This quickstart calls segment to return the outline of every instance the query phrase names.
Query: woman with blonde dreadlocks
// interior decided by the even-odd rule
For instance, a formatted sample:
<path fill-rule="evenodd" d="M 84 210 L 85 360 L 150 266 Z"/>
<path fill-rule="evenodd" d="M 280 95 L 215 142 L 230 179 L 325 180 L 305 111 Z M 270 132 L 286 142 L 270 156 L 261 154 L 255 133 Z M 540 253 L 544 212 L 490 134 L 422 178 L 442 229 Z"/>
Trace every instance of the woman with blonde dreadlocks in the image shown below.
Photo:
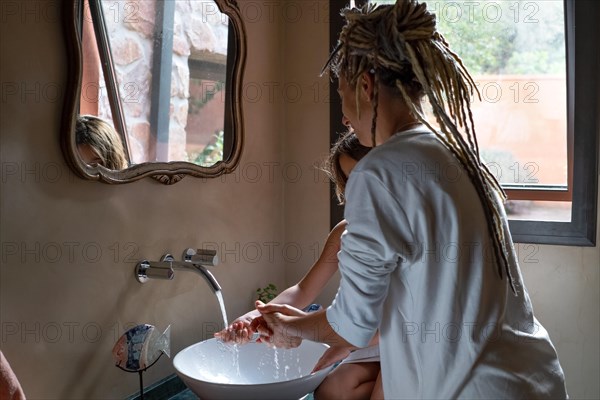
<path fill-rule="evenodd" d="M 537 321 L 519 269 L 502 204 L 504 192 L 480 160 L 469 103 L 476 86 L 460 60 L 435 28 L 435 16 L 415 0 L 398 1 L 395 5 L 343 10 L 347 22 L 326 68 L 338 78 L 343 114 L 363 144 L 374 147 L 352 171 L 346 189 L 345 229 L 339 254 L 340 286 L 334 302 L 326 311 L 303 315 L 283 306 L 256 304 L 268 326 L 262 333 L 277 342 L 293 336 L 340 346 L 365 347 L 378 329 L 381 364 L 380 382 L 386 399 L 415 398 L 439 399 L 456 398 L 567 398 L 564 377 L 555 349 L 544 327 Z M 431 105 L 439 130 L 435 130 L 422 114 L 420 103 L 425 97 Z"/>

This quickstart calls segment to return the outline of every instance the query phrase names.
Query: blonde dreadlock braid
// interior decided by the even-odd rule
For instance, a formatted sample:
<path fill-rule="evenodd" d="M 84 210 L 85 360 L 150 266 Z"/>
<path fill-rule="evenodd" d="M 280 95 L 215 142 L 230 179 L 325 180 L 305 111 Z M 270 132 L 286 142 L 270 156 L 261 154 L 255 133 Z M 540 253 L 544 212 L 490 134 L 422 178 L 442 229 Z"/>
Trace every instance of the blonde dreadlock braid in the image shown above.
<path fill-rule="evenodd" d="M 378 83 L 396 88 L 414 116 L 434 132 L 465 169 L 481 200 L 488 225 L 488 230 L 493 238 L 495 256 L 498 264 L 498 273 L 501 279 L 505 270 L 512 290 L 516 293 L 508 261 L 509 250 L 506 244 L 502 218 L 502 206 L 496 199 L 497 195 L 504 201 L 506 197 L 500 185 L 480 159 L 470 102 L 471 96 L 475 93 L 481 98 L 474 82 L 458 55 L 451 51 L 444 37 L 436 31 L 435 15 L 427 11 L 425 4 L 420 4 L 415 0 L 397 0 L 396 4 L 377 6 L 369 4 L 361 8 L 346 9 L 341 12 L 347 22 L 340 35 L 339 41 L 322 71 L 330 70 L 336 77 L 342 75 L 351 85 L 355 85 L 357 113 L 360 119 L 358 104 L 360 77 L 365 71 L 374 74 L 375 89 L 373 103 L 372 139 L 374 147 L 378 100 Z M 440 130 L 434 129 L 422 113 L 418 101 L 423 95 L 427 96 Z M 467 140 L 461 134 L 459 127 L 464 129 Z"/>

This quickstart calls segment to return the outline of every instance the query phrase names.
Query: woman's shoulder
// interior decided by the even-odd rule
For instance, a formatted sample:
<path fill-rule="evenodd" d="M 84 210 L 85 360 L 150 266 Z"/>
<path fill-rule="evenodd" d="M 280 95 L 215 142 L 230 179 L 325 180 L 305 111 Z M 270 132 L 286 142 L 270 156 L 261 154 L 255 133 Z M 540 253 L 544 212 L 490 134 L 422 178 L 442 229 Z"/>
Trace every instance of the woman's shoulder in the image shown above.
<path fill-rule="evenodd" d="M 409 170 L 418 166 L 419 168 L 433 164 L 444 164 L 451 163 L 456 161 L 450 152 L 437 137 L 434 133 L 425 128 L 395 135 L 383 144 L 372 149 L 357 166 L 355 170 L 370 171 L 374 171 L 391 167 L 395 170 L 399 168 Z"/>

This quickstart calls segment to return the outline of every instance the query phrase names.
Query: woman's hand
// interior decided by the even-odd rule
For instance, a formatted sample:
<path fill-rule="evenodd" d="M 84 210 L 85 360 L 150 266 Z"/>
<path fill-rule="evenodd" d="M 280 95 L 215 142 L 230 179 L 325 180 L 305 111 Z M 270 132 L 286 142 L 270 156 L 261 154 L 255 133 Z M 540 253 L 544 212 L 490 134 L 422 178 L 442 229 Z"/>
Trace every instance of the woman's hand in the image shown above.
<path fill-rule="evenodd" d="M 253 315 L 257 314 L 253 311 L 238 318 L 234 321 L 226 328 L 221 331 L 214 334 L 215 337 L 225 342 L 232 342 L 236 344 L 246 344 L 251 340 L 255 330 L 253 327 L 253 321 L 257 318 Z"/>
<path fill-rule="evenodd" d="M 253 328 L 261 335 L 260 341 L 277 348 L 292 348 L 297 347 L 301 344 L 302 340 L 300 332 L 294 327 L 294 323 L 295 318 L 305 316 L 306 313 L 294 307 L 288 305 L 272 304 L 273 303 L 265 304 L 258 300 L 256 303 L 257 310 L 262 314 L 262 318 L 257 318 L 253 324 Z"/>
<path fill-rule="evenodd" d="M 354 348 L 345 346 L 333 346 L 328 349 L 325 352 L 317 362 L 313 369 L 311 373 L 315 372 L 319 370 L 327 367 L 346 358 Z"/>

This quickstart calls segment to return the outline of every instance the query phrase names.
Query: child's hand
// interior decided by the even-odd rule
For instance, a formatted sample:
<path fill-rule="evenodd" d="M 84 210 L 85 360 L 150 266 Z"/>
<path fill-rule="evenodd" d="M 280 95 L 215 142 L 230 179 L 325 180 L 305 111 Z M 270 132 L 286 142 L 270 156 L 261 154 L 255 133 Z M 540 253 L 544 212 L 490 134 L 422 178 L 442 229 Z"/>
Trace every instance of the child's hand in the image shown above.
<path fill-rule="evenodd" d="M 311 373 L 313 373 L 345 359 L 350 353 L 353 348 L 345 346 L 333 346 L 328 349 L 325 352 L 317 362 L 313 369 Z"/>
<path fill-rule="evenodd" d="M 259 342 L 263 342 L 268 343 L 268 338 L 272 335 L 272 331 L 269 328 L 263 316 L 260 316 L 253 319 L 250 326 L 253 332 L 258 333 L 258 337 L 256 341 Z"/>
<path fill-rule="evenodd" d="M 257 301 L 256 304 L 257 309 L 262 315 L 260 323 L 253 325 L 261 336 L 260 341 L 270 346 L 278 348 L 291 348 L 298 347 L 302 341 L 300 335 L 295 334 L 295 329 L 292 322 L 294 317 L 303 316 L 307 313 L 293 307 L 286 305 L 273 304 L 271 303 L 267 304 Z"/>
<path fill-rule="evenodd" d="M 225 342 L 232 342 L 238 344 L 243 344 L 248 343 L 251 339 L 255 331 L 253 328 L 252 323 L 254 318 L 248 313 L 238 318 L 230 325 L 226 328 L 221 331 L 214 334 L 215 337 Z"/>

